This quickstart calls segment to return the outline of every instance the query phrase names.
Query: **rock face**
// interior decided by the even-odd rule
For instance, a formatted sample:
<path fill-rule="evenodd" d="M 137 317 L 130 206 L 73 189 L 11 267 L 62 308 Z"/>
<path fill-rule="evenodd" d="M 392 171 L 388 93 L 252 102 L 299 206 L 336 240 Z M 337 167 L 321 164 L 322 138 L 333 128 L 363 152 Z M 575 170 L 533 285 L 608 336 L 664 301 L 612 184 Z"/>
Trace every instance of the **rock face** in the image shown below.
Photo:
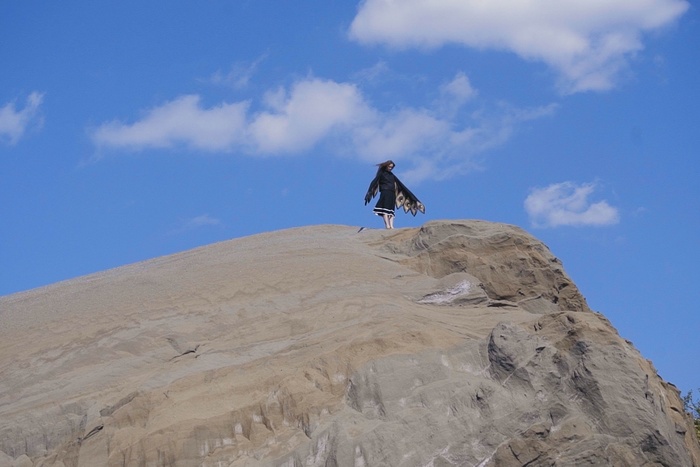
<path fill-rule="evenodd" d="M 477 221 L 435 221 L 419 229 L 365 230 L 344 226 L 305 227 L 238 239 L 0 298 L 0 466 L 482 466 L 700 466 L 700 449 L 676 389 L 660 379 L 652 365 L 600 315 L 592 310 L 548 248 L 517 227 Z"/>

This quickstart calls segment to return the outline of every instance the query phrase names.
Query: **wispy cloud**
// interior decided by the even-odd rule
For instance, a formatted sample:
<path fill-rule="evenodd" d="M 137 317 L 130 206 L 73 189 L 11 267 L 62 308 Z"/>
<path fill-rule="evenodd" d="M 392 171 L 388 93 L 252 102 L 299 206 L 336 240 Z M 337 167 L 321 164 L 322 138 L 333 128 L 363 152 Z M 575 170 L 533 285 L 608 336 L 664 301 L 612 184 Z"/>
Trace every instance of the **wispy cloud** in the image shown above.
<path fill-rule="evenodd" d="M 266 53 L 254 61 L 252 62 L 237 62 L 233 64 L 228 72 L 217 71 L 208 79 L 212 84 L 230 86 L 236 89 L 242 89 L 247 87 L 251 79 L 258 69 L 261 63 L 268 58 Z"/>
<path fill-rule="evenodd" d="M 41 125 L 40 108 L 43 101 L 44 94 L 37 92 L 33 92 L 28 97 L 25 105 L 23 109 L 17 110 L 13 101 L 0 108 L 0 141 L 4 140 L 11 145 L 16 144 L 24 134 L 28 127 L 32 125 Z"/>
<path fill-rule="evenodd" d="M 208 214 L 203 214 L 192 218 L 181 221 L 179 226 L 170 232 L 171 235 L 176 235 L 195 230 L 206 227 L 216 226 L 221 225 L 221 221 L 218 219 L 213 217 Z"/>
<path fill-rule="evenodd" d="M 452 80 L 443 84 L 439 90 L 439 98 L 435 105 L 437 111 L 444 115 L 451 116 L 463 108 L 465 104 L 475 98 L 478 94 L 477 90 L 473 87 L 467 75 L 460 71 Z"/>
<path fill-rule="evenodd" d="M 375 83 L 381 81 L 385 77 L 391 73 L 390 69 L 387 64 L 383 61 L 379 61 L 372 66 L 361 70 L 355 73 L 353 77 L 357 81 L 369 83 Z"/>
<path fill-rule="evenodd" d="M 589 199 L 596 189 L 596 183 L 576 184 L 572 182 L 563 182 L 550 185 L 544 188 L 533 188 L 525 201 L 524 206 L 532 225 L 536 227 L 583 226 L 602 226 L 615 224 L 619 222 L 619 216 L 618 209 L 610 205 L 604 200 L 592 203 Z"/>
<path fill-rule="evenodd" d="M 389 158 L 408 161 L 407 180 L 416 181 L 431 178 L 447 178 L 474 168 L 474 156 L 508 141 L 521 123 L 550 115 L 556 110 L 556 104 L 528 109 L 520 109 L 499 105 L 487 112 L 472 112 L 465 117 L 455 118 L 459 110 L 478 94 L 464 73 L 459 73 L 438 90 L 444 99 L 434 104 L 434 108 L 410 107 L 381 111 L 368 101 L 356 84 L 313 78 L 301 80 L 286 88 L 278 88 L 263 95 L 261 111 L 250 112 L 250 102 L 223 103 L 209 108 L 203 107 L 197 95 L 183 96 L 144 112 L 142 119 L 131 123 L 115 121 L 105 123 L 92 131 L 93 142 L 100 149 L 122 149 L 167 148 L 182 146 L 213 152 L 242 152 L 255 156 L 275 156 L 303 154 L 324 143 L 330 150 L 345 155 L 350 153 L 363 160 L 373 162 Z M 449 100 L 452 107 L 446 113 L 444 100 Z"/>
<path fill-rule="evenodd" d="M 460 104 L 463 104 L 477 95 L 477 91 L 473 87 L 467 75 L 460 71 L 451 81 L 443 85 L 440 90 L 442 95 L 454 100 Z"/>
<path fill-rule="evenodd" d="M 629 57 L 643 49 L 642 38 L 645 33 L 663 28 L 678 19 L 690 6 L 686 0 L 592 0 L 559 0 L 554 4 L 548 0 L 536 0 L 525 2 L 518 0 L 420 0 L 406 1 L 366 0 L 361 6 L 350 28 L 349 34 L 351 38 L 365 44 L 384 44 L 400 48 L 418 47 L 431 48 L 451 43 L 479 49 L 503 50 L 512 52 L 524 59 L 544 62 L 557 72 L 561 89 L 566 93 L 594 90 L 606 90 L 614 86 L 619 74 L 626 66 Z"/>
<path fill-rule="evenodd" d="M 428 179 L 443 180 L 475 170 L 481 169 L 480 157 L 487 152 L 508 142 L 524 123 L 554 115 L 558 109 L 558 104 L 551 104 L 529 108 L 519 108 L 502 104 L 486 112 L 474 112 L 462 127 L 444 127 L 444 131 L 435 133 L 433 137 L 424 139 L 414 150 L 408 153 L 408 159 L 414 167 L 403 173 L 402 179 L 415 182 Z M 404 132 L 410 132 L 410 128 L 406 128 Z"/>

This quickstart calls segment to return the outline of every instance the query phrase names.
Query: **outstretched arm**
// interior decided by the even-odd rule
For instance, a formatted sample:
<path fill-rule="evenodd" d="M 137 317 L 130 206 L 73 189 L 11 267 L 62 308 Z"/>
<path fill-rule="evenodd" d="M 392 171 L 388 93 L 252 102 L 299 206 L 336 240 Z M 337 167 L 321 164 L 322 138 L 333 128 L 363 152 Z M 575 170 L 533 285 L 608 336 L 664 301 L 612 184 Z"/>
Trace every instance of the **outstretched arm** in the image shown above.
<path fill-rule="evenodd" d="M 414 217 L 419 210 L 421 213 L 425 213 L 425 207 L 411 191 L 396 177 L 396 208 L 402 207 L 405 212 L 410 212 Z"/>
<path fill-rule="evenodd" d="M 366 206 L 374 196 L 378 193 L 379 187 L 379 176 L 378 174 L 370 184 L 364 199 L 365 203 Z"/>

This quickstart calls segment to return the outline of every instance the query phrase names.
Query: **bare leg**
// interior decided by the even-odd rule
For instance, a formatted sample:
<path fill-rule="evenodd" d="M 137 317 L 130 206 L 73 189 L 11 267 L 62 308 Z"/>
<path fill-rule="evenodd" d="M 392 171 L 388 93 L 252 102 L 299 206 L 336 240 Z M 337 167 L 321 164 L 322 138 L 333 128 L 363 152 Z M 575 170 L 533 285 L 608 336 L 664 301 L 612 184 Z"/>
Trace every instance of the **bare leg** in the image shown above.
<path fill-rule="evenodd" d="M 385 227 L 387 229 L 393 228 L 391 226 L 391 218 L 389 215 L 383 214 L 382 217 L 384 221 Z"/>
<path fill-rule="evenodd" d="M 389 229 L 394 229 L 394 217 L 396 216 L 389 216 Z"/>

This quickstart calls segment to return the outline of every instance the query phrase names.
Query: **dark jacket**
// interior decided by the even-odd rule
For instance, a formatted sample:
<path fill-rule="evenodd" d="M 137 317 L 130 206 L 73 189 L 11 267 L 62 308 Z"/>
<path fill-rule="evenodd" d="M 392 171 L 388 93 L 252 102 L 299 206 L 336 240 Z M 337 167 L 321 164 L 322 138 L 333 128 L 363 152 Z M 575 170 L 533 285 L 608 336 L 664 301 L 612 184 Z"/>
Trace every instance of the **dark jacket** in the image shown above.
<path fill-rule="evenodd" d="M 385 170 L 381 170 L 377 176 L 378 180 L 379 190 L 382 191 L 396 191 L 396 176 L 392 172 Z"/>

